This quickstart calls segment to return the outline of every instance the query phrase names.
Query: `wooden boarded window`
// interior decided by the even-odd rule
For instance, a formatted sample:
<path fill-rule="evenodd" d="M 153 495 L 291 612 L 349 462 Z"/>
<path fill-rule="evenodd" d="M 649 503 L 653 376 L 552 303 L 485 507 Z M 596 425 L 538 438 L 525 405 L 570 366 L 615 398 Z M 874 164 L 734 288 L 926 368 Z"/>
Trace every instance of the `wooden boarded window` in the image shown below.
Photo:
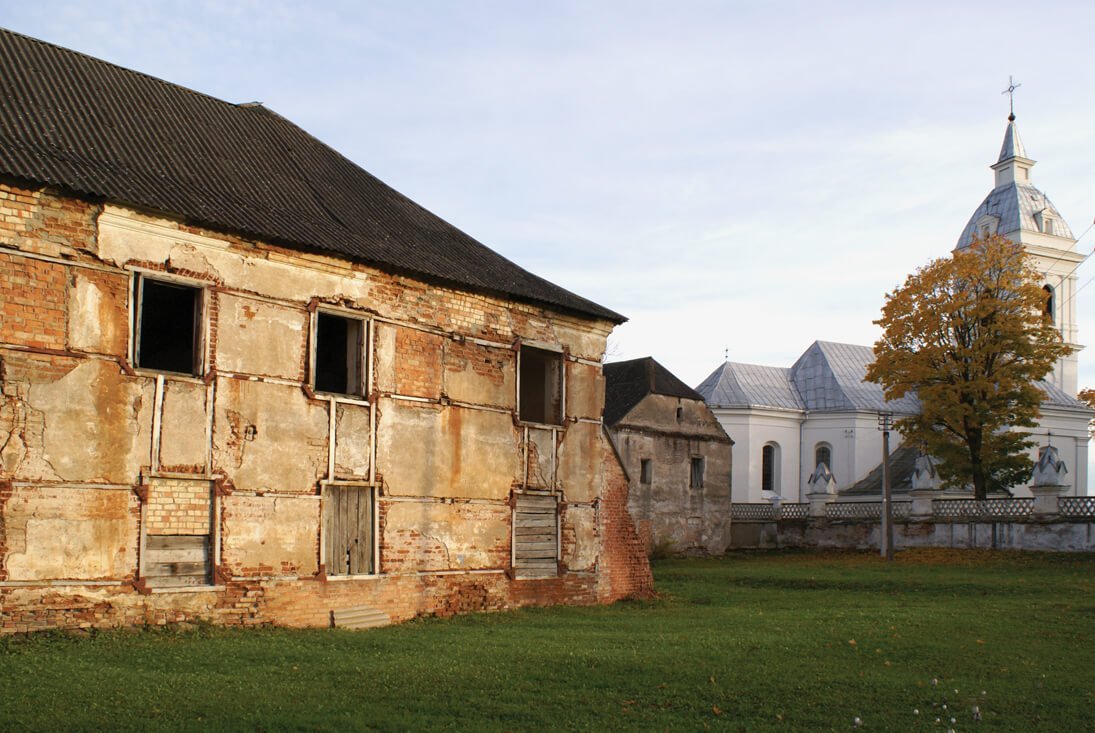
<path fill-rule="evenodd" d="M 145 539 L 145 547 L 146 557 L 143 564 L 143 579 L 149 588 L 193 586 L 202 586 L 211 584 L 211 570 L 210 535 L 148 535 Z"/>
<path fill-rule="evenodd" d="M 337 485 L 328 485 L 325 491 L 325 564 L 327 575 L 366 575 L 375 573 L 374 550 L 375 535 L 374 528 L 375 502 L 372 487 Z"/>
<path fill-rule="evenodd" d="M 516 494 L 514 514 L 513 561 L 517 578 L 538 578 L 555 577 L 558 573 L 559 540 L 558 527 L 558 501 L 556 496 L 535 494 Z"/>

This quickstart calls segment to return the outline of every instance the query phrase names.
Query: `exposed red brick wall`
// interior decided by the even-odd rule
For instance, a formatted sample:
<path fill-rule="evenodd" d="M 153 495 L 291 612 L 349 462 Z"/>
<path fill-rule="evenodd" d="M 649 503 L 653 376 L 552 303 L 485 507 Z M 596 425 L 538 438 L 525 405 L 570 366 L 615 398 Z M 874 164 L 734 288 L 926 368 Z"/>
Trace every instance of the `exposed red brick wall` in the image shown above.
<path fill-rule="evenodd" d="M 627 507 L 629 485 L 617 455 L 606 436 L 602 436 L 602 448 L 605 476 L 605 486 L 600 505 L 600 522 L 603 535 L 602 553 L 599 565 L 600 582 L 599 595 L 603 601 L 612 601 L 630 597 L 643 597 L 653 593 L 653 578 L 646 552 Z"/>
<path fill-rule="evenodd" d="M 17 245 L 25 249 L 50 256 L 56 256 L 74 250 L 96 251 L 96 218 L 102 207 L 76 199 L 62 196 L 47 190 L 33 190 L 0 183 L 0 242 Z"/>
<path fill-rule="evenodd" d="M 396 392 L 403 395 L 432 398 L 439 398 L 441 390 L 442 337 L 433 333 L 405 328 L 396 328 L 395 359 Z"/>
<path fill-rule="evenodd" d="M 62 265 L 20 256 L 0 254 L 0 341 L 35 348 L 64 350 L 66 342 L 66 314 L 67 268 Z"/>
<path fill-rule="evenodd" d="M 147 533 L 155 535 L 210 535 L 211 482 L 205 481 L 157 478 L 149 481 L 149 493 L 146 511 Z"/>

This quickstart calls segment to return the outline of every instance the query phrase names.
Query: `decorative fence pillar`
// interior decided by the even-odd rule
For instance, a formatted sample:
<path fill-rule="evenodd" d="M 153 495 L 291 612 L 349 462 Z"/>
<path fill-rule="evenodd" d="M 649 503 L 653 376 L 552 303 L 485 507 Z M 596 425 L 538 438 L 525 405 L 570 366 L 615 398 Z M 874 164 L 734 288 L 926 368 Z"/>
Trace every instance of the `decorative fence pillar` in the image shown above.
<path fill-rule="evenodd" d="M 1056 517 L 1059 513 L 1059 499 L 1068 488 L 1065 484 L 1065 477 L 1068 472 L 1065 463 L 1060 460 L 1057 449 L 1052 446 L 1042 446 L 1039 451 L 1039 459 L 1033 471 L 1030 490 L 1034 498 L 1033 514 L 1037 517 L 1045 518 Z"/>
<path fill-rule="evenodd" d="M 934 498 L 939 495 L 939 478 L 935 466 L 935 461 L 929 456 L 921 454 L 916 460 L 911 478 L 912 489 L 910 493 L 912 504 L 909 516 L 917 518 L 927 518 L 932 516 Z"/>
<path fill-rule="evenodd" d="M 809 490 L 807 496 L 809 503 L 809 517 L 827 517 L 827 505 L 836 500 L 836 494 L 837 486 L 834 478 L 828 466 L 823 463 L 819 463 L 808 481 Z"/>

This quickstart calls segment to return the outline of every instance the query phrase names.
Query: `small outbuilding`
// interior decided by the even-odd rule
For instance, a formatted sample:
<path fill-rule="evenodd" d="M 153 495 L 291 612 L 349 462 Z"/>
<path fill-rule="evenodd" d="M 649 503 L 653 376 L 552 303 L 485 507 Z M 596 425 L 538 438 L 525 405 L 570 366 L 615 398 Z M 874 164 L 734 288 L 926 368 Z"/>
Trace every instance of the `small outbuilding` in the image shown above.
<path fill-rule="evenodd" d="M 647 357 L 604 365 L 606 389 L 604 424 L 629 476 L 628 509 L 649 554 L 656 550 L 722 554 L 730 542 L 730 515 L 732 442 L 701 396 L 655 360 Z"/>

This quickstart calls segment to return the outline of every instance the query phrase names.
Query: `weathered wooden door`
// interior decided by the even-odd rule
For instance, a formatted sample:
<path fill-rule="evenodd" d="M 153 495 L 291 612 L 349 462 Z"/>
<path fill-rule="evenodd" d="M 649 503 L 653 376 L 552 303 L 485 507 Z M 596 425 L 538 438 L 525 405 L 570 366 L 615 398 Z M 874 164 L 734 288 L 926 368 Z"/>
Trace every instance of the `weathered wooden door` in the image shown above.
<path fill-rule="evenodd" d="M 326 572 L 330 575 L 353 575 L 374 573 L 373 524 L 374 505 L 372 488 L 355 486 L 327 486 L 325 501 L 325 535 L 326 539 L 325 558 Z"/>

